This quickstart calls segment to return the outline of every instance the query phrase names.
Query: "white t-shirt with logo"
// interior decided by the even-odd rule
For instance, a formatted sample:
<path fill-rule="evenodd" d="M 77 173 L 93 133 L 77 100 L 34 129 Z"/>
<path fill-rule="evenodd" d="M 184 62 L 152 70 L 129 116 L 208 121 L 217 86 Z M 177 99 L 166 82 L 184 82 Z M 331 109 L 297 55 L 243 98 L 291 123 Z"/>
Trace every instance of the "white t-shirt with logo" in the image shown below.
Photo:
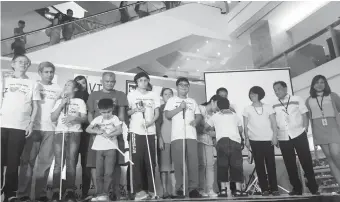
<path fill-rule="evenodd" d="M 198 105 L 194 99 L 190 98 L 183 99 L 176 96 L 174 96 L 167 101 L 164 111 L 171 111 L 175 109 L 180 106 L 180 105 L 184 100 L 186 103 L 185 118 L 185 122 L 184 124 L 183 116 L 183 112 L 181 112 L 172 117 L 172 124 L 171 141 L 172 141 L 185 138 L 186 139 L 195 139 L 196 141 L 197 137 L 196 128 L 190 125 L 190 121 L 191 122 L 196 119 L 195 118 L 196 113 L 197 114 L 201 114 L 200 110 L 198 106 Z M 184 129 L 186 130 L 186 134 L 184 133 Z"/>
<path fill-rule="evenodd" d="M 101 115 L 97 117 L 91 122 L 90 127 L 96 126 L 99 129 L 103 130 L 108 134 L 112 132 L 116 129 L 116 127 L 122 124 L 122 123 L 117 116 L 113 115 L 112 118 L 105 120 Z M 115 136 L 111 138 L 107 138 L 101 135 L 96 135 L 95 139 L 92 146 L 92 150 L 104 150 L 117 149 L 118 147 L 117 136 Z"/>
<path fill-rule="evenodd" d="M 32 113 L 32 105 L 33 107 L 32 101 L 41 100 L 38 88 L 36 82 L 28 79 L 14 78 L 6 77 L 8 78 L 4 78 L 4 82 L 3 97 L 1 109 L 1 127 L 14 129 L 25 130 L 28 126 L 30 122 Z"/>
<path fill-rule="evenodd" d="M 38 103 L 38 110 L 36 118 L 34 125 L 34 130 L 45 131 L 54 131 L 55 129 L 55 125 L 56 124 L 51 121 L 51 114 L 52 110 L 55 105 L 56 101 L 61 98 L 62 88 L 57 84 L 45 85 L 39 82 L 38 82 L 40 97 L 41 95 L 41 99 Z"/>
<path fill-rule="evenodd" d="M 146 94 L 142 94 L 138 89 L 128 94 L 128 96 L 129 108 L 133 110 L 133 109 L 140 108 L 141 106 L 141 102 L 144 104 L 142 104 L 145 108 L 145 119 L 146 121 L 150 121 L 154 118 L 155 114 L 155 109 L 160 107 L 160 96 L 155 93 L 151 91 L 147 91 Z M 146 130 L 145 132 L 143 113 L 139 112 L 135 112 L 135 113 L 131 115 L 130 126 L 130 132 L 140 135 L 146 135 Z M 149 127 L 148 128 L 148 135 L 152 135 L 156 134 L 156 129 L 155 124 L 154 124 Z"/>
<path fill-rule="evenodd" d="M 248 131 L 249 138 L 250 140 L 259 141 L 271 141 L 273 137 L 273 131 L 271 126 L 270 115 L 274 114 L 274 111 L 272 105 L 264 104 L 263 105 L 263 110 L 262 112 L 262 107 L 257 107 L 255 108 L 251 105 L 245 108 L 243 114 L 243 116 L 248 118 L 248 126 L 247 126 L 249 133 Z"/>
<path fill-rule="evenodd" d="M 222 112 L 217 112 L 208 119 L 207 122 L 211 127 L 215 127 L 216 135 L 216 139 L 217 141 L 223 137 L 227 137 L 236 142 L 241 143 L 241 139 L 238 128 L 238 127 L 243 125 L 239 117 L 234 113 L 227 113 L 223 114 Z"/>
<path fill-rule="evenodd" d="M 63 109 L 58 119 L 57 125 L 55 129 L 56 132 L 82 132 L 81 124 L 80 123 L 74 124 L 70 126 L 63 124 L 62 120 L 68 115 L 80 117 L 80 114 L 86 114 L 87 112 L 86 106 L 85 102 L 81 99 L 77 98 L 72 98 L 71 100 L 70 98 L 70 103 L 68 104 L 68 108 L 66 116 Z M 52 111 L 53 112 L 58 108 L 61 103 L 62 99 L 58 99 Z"/>

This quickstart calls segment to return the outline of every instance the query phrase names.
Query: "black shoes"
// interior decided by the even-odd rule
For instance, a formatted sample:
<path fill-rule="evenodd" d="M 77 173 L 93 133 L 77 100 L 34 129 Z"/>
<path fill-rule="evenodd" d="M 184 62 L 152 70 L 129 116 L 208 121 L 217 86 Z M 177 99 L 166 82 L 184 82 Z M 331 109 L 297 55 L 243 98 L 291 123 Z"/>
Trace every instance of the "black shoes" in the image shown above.
<path fill-rule="evenodd" d="M 202 198 L 202 196 L 199 192 L 199 191 L 195 189 L 195 190 L 190 191 L 189 193 L 189 197 L 192 198 Z"/>
<path fill-rule="evenodd" d="M 289 193 L 290 196 L 295 196 L 302 195 L 302 191 L 300 192 L 301 191 L 296 191 L 294 190 L 290 192 Z"/>
<path fill-rule="evenodd" d="M 65 198 L 65 202 L 76 202 L 76 196 L 74 192 L 72 191 L 67 191 Z"/>
<path fill-rule="evenodd" d="M 183 190 L 180 189 L 176 191 L 176 198 L 180 199 L 185 198 Z"/>
<path fill-rule="evenodd" d="M 50 200 L 45 196 L 41 197 L 39 197 L 39 198 L 35 200 L 38 202 L 47 202 Z"/>
<path fill-rule="evenodd" d="M 20 197 L 19 200 L 21 202 L 30 202 L 31 201 L 30 197 L 26 196 L 22 196 L 24 197 Z"/>
<path fill-rule="evenodd" d="M 280 196 L 280 192 L 278 191 L 272 191 L 271 195 L 272 194 L 274 196 Z"/>
<path fill-rule="evenodd" d="M 59 197 L 59 192 L 54 192 L 52 196 L 51 202 L 60 202 Z"/>
<path fill-rule="evenodd" d="M 269 196 L 269 191 L 264 191 L 263 193 L 262 191 L 262 196 Z"/>

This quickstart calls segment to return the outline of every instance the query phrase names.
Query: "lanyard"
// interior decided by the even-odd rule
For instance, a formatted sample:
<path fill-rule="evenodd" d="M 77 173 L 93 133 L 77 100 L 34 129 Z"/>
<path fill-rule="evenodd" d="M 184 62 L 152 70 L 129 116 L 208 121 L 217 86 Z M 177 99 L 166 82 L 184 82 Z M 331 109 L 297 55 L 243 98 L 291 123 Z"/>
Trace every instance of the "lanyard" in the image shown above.
<path fill-rule="evenodd" d="M 317 97 L 316 98 L 316 99 L 318 106 L 320 109 L 323 117 L 324 117 L 323 104 L 323 102 L 324 96 L 322 96 L 321 102 L 321 106 Z"/>
<path fill-rule="evenodd" d="M 288 101 L 286 106 L 284 106 L 284 105 L 280 99 L 279 100 L 279 101 L 281 104 L 285 109 L 283 111 L 288 115 L 289 115 L 288 111 L 288 107 L 290 103 L 290 98 L 291 98 L 289 95 Z"/>

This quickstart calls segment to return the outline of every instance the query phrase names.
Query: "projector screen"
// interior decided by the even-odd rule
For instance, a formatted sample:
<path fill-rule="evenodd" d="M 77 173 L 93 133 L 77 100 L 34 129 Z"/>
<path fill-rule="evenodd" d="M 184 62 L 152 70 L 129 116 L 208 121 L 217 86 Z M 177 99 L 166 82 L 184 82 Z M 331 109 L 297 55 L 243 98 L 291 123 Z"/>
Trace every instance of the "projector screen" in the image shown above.
<path fill-rule="evenodd" d="M 232 107 L 234 107 L 239 117 L 243 120 L 242 115 L 245 107 L 252 104 L 248 95 L 251 87 L 255 86 L 259 86 L 263 88 L 266 94 L 262 102 L 268 104 L 273 103 L 277 98 L 274 92 L 273 87 L 273 83 L 276 81 L 283 81 L 287 83 L 288 91 L 289 94 L 293 95 L 293 92 L 290 75 L 290 68 L 285 68 L 283 69 L 269 69 L 233 71 L 213 72 L 205 72 L 204 74 L 206 87 L 206 99 L 209 100 L 212 96 L 216 94 L 216 90 L 221 87 L 227 88 L 228 92 L 228 98 L 230 102 Z M 276 148 L 275 153 L 277 154 L 281 154 L 280 150 Z M 248 150 L 243 150 L 244 154 Z"/>

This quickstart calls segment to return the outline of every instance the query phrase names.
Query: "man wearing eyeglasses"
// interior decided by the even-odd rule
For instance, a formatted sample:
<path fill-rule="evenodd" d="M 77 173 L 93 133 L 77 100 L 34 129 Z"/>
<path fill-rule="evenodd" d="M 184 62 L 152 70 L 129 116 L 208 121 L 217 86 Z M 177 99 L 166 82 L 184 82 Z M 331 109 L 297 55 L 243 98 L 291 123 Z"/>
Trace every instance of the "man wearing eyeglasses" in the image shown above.
<path fill-rule="evenodd" d="M 190 86 L 188 79 L 181 77 L 176 82 L 178 96 L 175 96 L 169 99 L 164 109 L 166 118 L 171 119 L 172 121 L 171 144 L 171 151 L 172 159 L 174 164 L 175 172 L 177 195 L 179 197 L 185 197 L 183 193 L 184 189 L 183 175 L 187 172 L 183 168 L 183 162 L 184 160 L 187 168 L 189 185 L 188 189 L 190 198 L 200 198 L 202 197 L 198 190 L 199 185 L 198 162 L 198 148 L 196 126 L 203 119 L 198 105 L 194 99 L 188 97 L 188 94 Z M 183 142 L 185 142 L 185 159 L 183 160 Z"/>

